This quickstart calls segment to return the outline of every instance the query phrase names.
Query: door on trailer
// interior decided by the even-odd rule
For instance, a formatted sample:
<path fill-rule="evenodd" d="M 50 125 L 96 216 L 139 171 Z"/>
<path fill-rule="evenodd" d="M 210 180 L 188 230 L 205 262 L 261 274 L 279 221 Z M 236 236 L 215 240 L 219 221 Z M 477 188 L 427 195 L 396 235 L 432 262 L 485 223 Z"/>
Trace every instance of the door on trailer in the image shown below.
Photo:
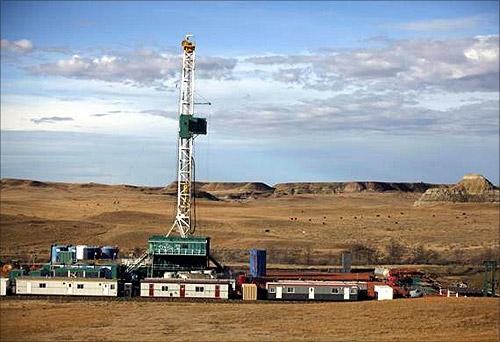
<path fill-rule="evenodd" d="M 103 286 L 103 295 L 105 295 L 105 296 L 109 295 L 109 285 L 106 283 L 104 283 Z"/>
<path fill-rule="evenodd" d="M 344 300 L 349 300 L 350 298 L 350 294 L 349 296 L 350 290 L 350 288 L 348 287 L 344 287 Z"/>
<path fill-rule="evenodd" d="M 314 299 L 315 295 L 315 291 L 314 287 L 310 287 L 309 290 L 309 297 L 307 298 L 311 299 Z"/>
<path fill-rule="evenodd" d="M 28 281 L 26 285 L 27 285 L 26 292 L 27 294 L 31 294 L 31 282 Z"/>
<path fill-rule="evenodd" d="M 215 298 L 220 298 L 220 285 L 215 285 Z"/>
<path fill-rule="evenodd" d="M 276 297 L 277 299 L 281 299 L 282 297 L 282 288 L 283 287 L 280 286 L 276 287 Z"/>
<path fill-rule="evenodd" d="M 149 296 L 152 297 L 154 296 L 154 284 L 151 284 L 150 282 L 149 287 Z"/>
<path fill-rule="evenodd" d="M 67 293 L 68 295 L 72 295 L 73 294 L 72 287 L 72 283 L 70 282 L 68 282 L 66 286 L 67 286 Z"/>
<path fill-rule="evenodd" d="M 183 284 L 181 285 L 180 286 L 180 297 L 183 298 L 185 297 L 185 285 Z"/>

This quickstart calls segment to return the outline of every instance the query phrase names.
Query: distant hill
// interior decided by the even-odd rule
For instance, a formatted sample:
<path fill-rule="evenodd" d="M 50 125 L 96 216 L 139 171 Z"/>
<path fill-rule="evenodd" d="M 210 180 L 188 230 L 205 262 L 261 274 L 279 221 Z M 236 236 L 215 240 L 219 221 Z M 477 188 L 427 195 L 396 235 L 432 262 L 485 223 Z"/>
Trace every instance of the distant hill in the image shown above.
<path fill-rule="evenodd" d="M 466 174 L 456 185 L 444 186 L 427 190 L 415 204 L 416 206 L 435 203 L 438 202 L 463 202 L 481 202 L 500 203 L 500 192 L 499 188 L 494 186 L 490 181 L 480 174 Z"/>
<path fill-rule="evenodd" d="M 272 195 L 275 189 L 264 183 L 256 182 L 196 182 L 195 188 L 197 193 L 200 192 L 208 193 L 220 199 L 240 199 L 262 197 L 267 197 Z M 177 182 L 173 182 L 165 188 L 165 192 L 175 195 L 177 191 Z"/>
<path fill-rule="evenodd" d="M 275 185 L 275 195 L 315 194 L 333 194 L 344 193 L 367 192 L 385 192 L 389 191 L 396 192 L 425 192 L 427 189 L 440 186 L 436 184 L 422 183 L 404 183 L 382 182 L 375 182 L 367 181 L 365 182 L 320 182 L 316 183 L 312 182 L 298 183 L 281 183 Z"/>
<path fill-rule="evenodd" d="M 365 182 L 311 182 L 279 183 L 273 186 L 258 182 L 196 182 L 195 190 L 197 198 L 204 198 L 210 200 L 239 200 L 243 199 L 306 194 L 316 194 L 327 195 L 343 193 L 369 192 L 374 193 L 390 192 L 423 193 L 429 189 L 445 186 L 444 185 L 424 183 L 380 182 L 367 181 Z M 94 183 L 86 183 L 80 184 L 56 182 L 45 182 L 33 180 L 13 179 L 1 179 L 2 190 L 11 187 L 46 189 L 55 188 L 65 190 L 77 189 L 102 190 L 109 188 L 117 188 L 145 193 L 175 196 L 177 192 L 177 182 L 173 182 L 165 187 L 153 187 L 126 185 L 109 185 Z"/>

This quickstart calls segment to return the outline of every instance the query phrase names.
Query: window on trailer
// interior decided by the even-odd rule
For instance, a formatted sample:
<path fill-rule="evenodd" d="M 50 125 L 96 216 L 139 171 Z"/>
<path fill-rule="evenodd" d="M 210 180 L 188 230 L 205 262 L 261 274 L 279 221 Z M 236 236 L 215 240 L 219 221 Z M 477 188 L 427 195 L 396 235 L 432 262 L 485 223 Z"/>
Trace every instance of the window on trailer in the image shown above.
<path fill-rule="evenodd" d="M 162 289 L 160 290 L 164 291 L 168 291 L 168 286 L 162 286 Z"/>
<path fill-rule="evenodd" d="M 274 287 L 270 287 L 269 289 L 269 293 L 275 293 L 276 292 L 276 288 Z"/>
<path fill-rule="evenodd" d="M 113 284 L 111 284 L 110 287 L 111 290 L 115 289 L 115 285 Z"/>
<path fill-rule="evenodd" d="M 356 294 L 357 292 L 357 288 L 356 287 L 352 287 L 350 290 L 350 294 Z"/>
<path fill-rule="evenodd" d="M 200 286 L 196 286 L 195 288 L 195 292 L 204 292 L 204 287 Z"/>
<path fill-rule="evenodd" d="M 84 288 L 84 284 L 77 284 L 77 289 L 83 289 Z"/>
<path fill-rule="evenodd" d="M 340 293 L 339 288 L 334 288 L 336 287 L 332 288 L 332 294 L 339 294 Z"/>
<path fill-rule="evenodd" d="M 39 283 L 39 288 L 46 288 L 46 283 Z"/>
<path fill-rule="evenodd" d="M 295 293 L 295 288 L 291 287 L 287 287 L 287 288 L 286 292 L 289 293 Z"/>

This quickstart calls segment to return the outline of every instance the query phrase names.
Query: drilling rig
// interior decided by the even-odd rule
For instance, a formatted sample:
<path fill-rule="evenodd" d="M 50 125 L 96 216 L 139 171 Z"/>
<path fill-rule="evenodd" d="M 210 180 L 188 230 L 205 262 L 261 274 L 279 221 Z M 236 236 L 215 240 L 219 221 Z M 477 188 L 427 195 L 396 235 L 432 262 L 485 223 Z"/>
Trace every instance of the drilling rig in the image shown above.
<path fill-rule="evenodd" d="M 195 195 L 194 190 L 193 176 L 194 172 L 194 139 L 196 135 L 207 133 L 207 126 L 206 119 L 202 118 L 198 118 L 194 116 L 194 82 L 195 60 L 195 45 L 190 39 L 192 35 L 187 35 L 181 44 L 183 50 L 183 54 L 180 89 L 179 108 L 179 126 L 178 149 L 177 188 L 177 213 L 174 223 L 167 236 L 176 228 L 182 238 L 191 236 L 194 232 L 196 225 L 196 217 L 193 217 L 193 200 Z"/>
<path fill-rule="evenodd" d="M 156 235 L 149 238 L 147 251 L 126 268 L 128 272 L 134 271 L 142 266 L 146 266 L 148 277 L 163 277 L 165 272 L 203 270 L 208 268 L 210 259 L 218 268 L 222 267 L 210 255 L 210 238 L 200 236 L 193 236 L 196 226 L 195 204 L 194 155 L 194 140 L 196 136 L 207 134 L 207 124 L 206 119 L 195 116 L 194 108 L 195 54 L 195 44 L 191 39 L 193 35 L 186 35 L 181 44 L 183 54 L 180 84 L 179 111 L 178 149 L 177 172 L 177 197 L 176 216 L 172 226 L 166 235 Z M 172 236 L 171 234 L 176 229 L 180 236 Z"/>

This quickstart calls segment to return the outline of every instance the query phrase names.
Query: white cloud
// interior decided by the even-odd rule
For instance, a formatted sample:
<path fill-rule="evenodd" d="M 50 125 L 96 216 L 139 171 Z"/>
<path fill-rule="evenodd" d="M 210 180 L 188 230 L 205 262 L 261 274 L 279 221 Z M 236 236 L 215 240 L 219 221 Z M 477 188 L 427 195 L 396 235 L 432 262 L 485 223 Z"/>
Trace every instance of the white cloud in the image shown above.
<path fill-rule="evenodd" d="M 140 50 L 118 55 L 104 55 L 92 58 L 74 55 L 70 58 L 59 60 L 55 62 L 41 64 L 34 66 L 29 69 L 33 74 L 41 75 L 60 76 L 78 79 L 102 80 L 108 82 L 129 84 L 136 86 L 147 86 L 173 90 L 178 77 L 181 60 L 179 55 L 164 53 L 160 53 L 150 50 Z M 232 70 L 236 64 L 236 60 L 219 57 L 200 57 L 197 64 L 199 78 L 216 79 L 222 79 L 231 77 Z"/>
<path fill-rule="evenodd" d="M 6 52 L 21 53 L 21 54 L 28 53 L 33 51 L 33 44 L 30 40 L 24 39 L 19 40 L 15 41 L 10 41 L 6 39 L 1 39 L 0 44 L 2 52 Z"/>
<path fill-rule="evenodd" d="M 442 40 L 404 40 L 389 42 L 381 48 L 369 48 L 346 52 L 327 52 L 303 55 L 249 57 L 244 62 L 254 64 L 261 78 L 263 74 L 262 65 L 275 65 L 279 70 L 267 74 L 269 78 L 286 83 L 300 84 L 307 88 L 322 90 L 333 90 L 352 85 L 365 87 L 407 90 L 422 88 L 437 88 L 454 91 L 498 91 L 499 59 L 499 35 L 491 35 L 464 39 Z"/>

